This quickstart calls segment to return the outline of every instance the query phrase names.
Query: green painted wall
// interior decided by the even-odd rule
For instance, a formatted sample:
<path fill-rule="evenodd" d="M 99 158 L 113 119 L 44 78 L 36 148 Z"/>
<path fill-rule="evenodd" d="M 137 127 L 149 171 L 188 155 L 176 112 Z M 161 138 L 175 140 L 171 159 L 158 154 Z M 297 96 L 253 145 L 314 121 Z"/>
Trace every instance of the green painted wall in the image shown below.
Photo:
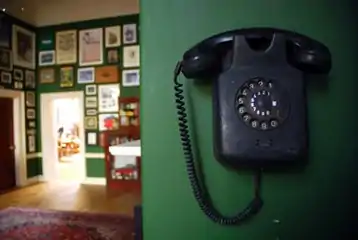
<path fill-rule="evenodd" d="M 238 239 L 257 240 L 270 239 L 274 240 L 329 239 L 354 239 L 347 237 L 346 232 L 353 229 L 353 213 L 357 211 L 357 183 L 356 142 L 358 109 L 355 104 L 357 84 L 356 70 L 358 62 L 357 52 L 358 32 L 354 10 L 358 8 L 347 0 L 343 0 L 338 3 L 332 0 L 300 1 L 278 0 L 274 1 L 212 0 L 188 0 L 176 1 L 155 0 L 141 2 L 141 76 L 144 80 L 141 87 L 143 180 L 144 239 L 149 240 L 165 239 Z M 334 66 L 330 76 L 328 87 L 324 92 L 310 84 L 308 92 L 310 135 L 310 162 L 304 173 L 295 173 L 265 174 L 263 180 L 263 195 L 265 205 L 261 213 L 250 222 L 238 227 L 222 227 L 213 223 L 202 214 L 193 198 L 185 170 L 183 156 L 179 140 L 177 122 L 173 98 L 173 69 L 183 52 L 197 42 L 213 34 L 231 29 L 254 26 L 271 26 L 295 30 L 324 42 L 332 50 Z M 212 149 L 212 110 L 210 86 L 193 86 L 192 81 L 188 81 L 193 107 L 191 114 L 197 135 L 198 148 L 203 159 L 203 167 L 207 182 L 215 204 L 225 214 L 234 213 L 245 206 L 252 196 L 252 177 L 248 174 L 239 174 L 227 171 L 214 160 Z M 279 220 L 281 224 L 274 224 L 275 219 Z"/>
<path fill-rule="evenodd" d="M 94 28 L 104 28 L 109 26 L 126 24 L 130 23 L 134 23 L 138 24 L 139 19 L 138 15 L 129 15 L 127 16 L 123 16 L 79 22 L 52 26 L 42 27 L 37 29 L 37 45 L 39 51 L 51 50 L 55 50 L 55 36 L 56 32 L 66 30 L 78 30 Z M 70 91 L 84 91 L 86 84 L 74 84 L 74 86 L 69 88 L 60 88 L 60 68 L 66 66 L 73 66 L 76 79 L 78 64 L 69 64 L 65 65 L 59 65 L 49 66 L 55 69 L 56 78 L 54 83 L 39 84 L 37 90 L 37 100 L 39 105 L 41 93 L 69 92 Z M 87 172 L 87 177 L 105 177 L 105 163 L 103 159 L 86 158 Z M 139 96 L 139 87 L 122 87 L 121 85 L 120 93 L 122 97 L 133 96 Z M 86 153 L 103 153 L 103 148 L 99 146 L 86 146 Z M 114 48 L 105 49 L 103 45 L 103 65 L 98 65 L 94 66 L 115 65 L 107 63 L 107 51 Z M 122 45 L 118 48 L 120 61 L 117 65 L 122 69 Z M 37 114 L 37 125 L 41 126 L 41 113 L 39 108 Z M 38 151 L 41 152 L 41 138 L 39 137 L 38 140 Z M 41 128 L 38 128 L 38 135 L 41 136 Z M 37 70 L 40 71 L 41 67 L 38 67 Z M 139 37 L 137 41 L 139 44 Z M 121 77 L 121 70 L 119 73 Z M 103 35 L 103 41 L 105 39 Z M 94 132 L 92 129 L 90 132 Z"/>

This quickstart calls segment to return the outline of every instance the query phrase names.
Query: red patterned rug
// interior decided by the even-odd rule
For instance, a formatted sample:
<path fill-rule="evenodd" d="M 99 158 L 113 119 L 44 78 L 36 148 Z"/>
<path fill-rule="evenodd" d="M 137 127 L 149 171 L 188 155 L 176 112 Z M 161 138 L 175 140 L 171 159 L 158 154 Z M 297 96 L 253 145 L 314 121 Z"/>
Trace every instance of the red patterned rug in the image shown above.
<path fill-rule="evenodd" d="M 19 208 L 9 208 L 4 210 L 0 211 L 0 239 L 9 240 L 126 240 L 133 239 L 134 225 L 134 221 L 132 218 L 120 215 L 104 214 L 99 214 L 76 212 L 57 211 Z"/>

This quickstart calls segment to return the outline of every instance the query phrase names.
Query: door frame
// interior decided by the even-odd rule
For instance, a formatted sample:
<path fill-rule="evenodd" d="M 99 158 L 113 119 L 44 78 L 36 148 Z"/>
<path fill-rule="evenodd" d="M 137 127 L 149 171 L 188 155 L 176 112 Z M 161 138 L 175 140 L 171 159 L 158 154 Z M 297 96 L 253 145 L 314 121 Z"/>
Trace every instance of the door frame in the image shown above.
<path fill-rule="evenodd" d="M 80 175 L 81 182 L 85 181 L 87 175 L 86 166 L 86 160 L 85 156 L 86 152 L 86 148 L 84 122 L 84 91 L 72 91 L 70 92 L 44 93 L 40 93 L 41 111 L 41 140 L 42 158 L 43 180 L 48 181 L 57 180 L 57 173 L 59 161 L 58 162 L 58 157 L 53 158 L 54 152 L 50 152 L 46 153 L 44 150 L 44 144 L 49 141 L 53 141 L 53 135 L 47 134 L 54 129 L 47 129 L 53 127 L 54 119 L 54 109 L 53 107 L 54 101 L 60 99 L 77 98 L 78 100 L 80 112 L 80 126 L 79 137 L 82 143 L 80 152 L 82 161 L 81 165 L 82 171 L 78 171 Z M 56 151 L 56 156 L 58 156 L 57 147 L 53 150 Z M 52 122 L 50 125 L 44 123 L 49 121 Z M 49 114 L 52 110 L 51 116 L 49 118 Z M 45 156 L 46 154 L 50 154 L 49 156 Z M 45 162 L 49 159 L 50 162 Z M 52 109 L 47 109 L 50 107 Z"/>
<path fill-rule="evenodd" d="M 26 136 L 25 103 L 25 92 L 19 91 L 0 89 L 0 97 L 11 98 L 13 101 L 13 128 L 15 151 L 14 150 L 15 160 L 15 166 L 16 186 L 24 186 L 28 185 L 27 180 L 27 170 L 26 172 L 27 165 L 26 142 Z"/>

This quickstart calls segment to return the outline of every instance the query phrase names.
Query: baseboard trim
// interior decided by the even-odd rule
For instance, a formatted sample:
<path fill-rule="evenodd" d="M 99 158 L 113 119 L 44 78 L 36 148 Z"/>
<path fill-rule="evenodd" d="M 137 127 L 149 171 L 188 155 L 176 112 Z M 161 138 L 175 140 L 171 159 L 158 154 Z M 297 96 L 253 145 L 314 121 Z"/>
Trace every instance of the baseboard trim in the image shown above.
<path fill-rule="evenodd" d="M 105 158 L 105 154 L 103 153 L 86 153 L 85 156 L 87 158 L 94 159 L 92 158 L 103 159 Z"/>
<path fill-rule="evenodd" d="M 42 153 L 40 152 L 36 153 L 30 153 L 26 155 L 26 158 L 27 160 L 37 158 L 42 158 Z"/>
<path fill-rule="evenodd" d="M 98 177 L 87 177 L 82 183 L 82 184 L 89 185 L 106 185 L 106 178 Z"/>
<path fill-rule="evenodd" d="M 39 176 L 35 176 L 27 179 L 26 184 L 27 185 L 25 186 L 34 184 L 45 181 L 43 180 L 43 176 L 41 175 L 37 175 Z"/>

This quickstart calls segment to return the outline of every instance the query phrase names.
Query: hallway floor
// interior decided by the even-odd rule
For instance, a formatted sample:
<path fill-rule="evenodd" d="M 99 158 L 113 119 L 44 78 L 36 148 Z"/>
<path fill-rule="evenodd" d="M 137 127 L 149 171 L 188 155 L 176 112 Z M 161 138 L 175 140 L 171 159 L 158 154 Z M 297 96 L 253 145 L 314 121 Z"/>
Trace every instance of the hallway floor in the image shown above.
<path fill-rule="evenodd" d="M 133 207 L 141 202 L 141 197 L 139 193 L 119 193 L 109 197 L 106 193 L 106 187 L 99 185 L 82 185 L 77 183 L 65 182 L 58 182 L 54 183 L 42 183 L 19 189 L 0 195 L 0 210 L 9 207 L 24 207 L 44 209 L 93 212 L 108 213 L 118 213 L 133 216 Z"/>
<path fill-rule="evenodd" d="M 60 180 L 79 181 L 83 180 L 76 170 L 83 168 L 83 159 L 81 159 L 81 155 L 80 154 L 76 154 L 68 157 L 64 157 L 60 158 L 63 160 L 59 163 L 59 178 Z"/>

